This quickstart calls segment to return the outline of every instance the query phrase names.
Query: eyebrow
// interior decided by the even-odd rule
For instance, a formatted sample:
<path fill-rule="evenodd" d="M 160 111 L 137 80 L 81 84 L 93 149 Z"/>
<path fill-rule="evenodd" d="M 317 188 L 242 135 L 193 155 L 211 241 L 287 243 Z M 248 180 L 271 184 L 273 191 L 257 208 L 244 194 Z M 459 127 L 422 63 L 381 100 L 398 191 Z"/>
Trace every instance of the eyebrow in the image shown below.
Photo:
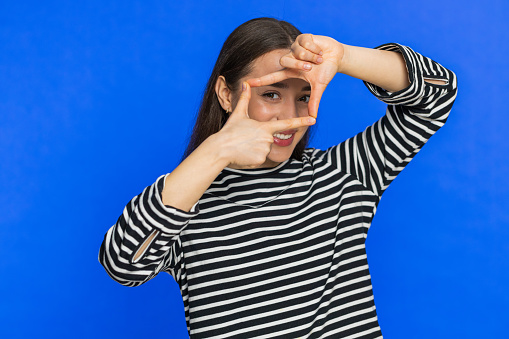
<path fill-rule="evenodd" d="M 268 85 L 269 86 L 284 89 L 288 89 L 289 87 L 289 85 L 285 83 L 281 82 L 279 82 Z M 309 91 L 311 90 L 311 86 L 309 85 L 302 87 L 302 91 Z"/>

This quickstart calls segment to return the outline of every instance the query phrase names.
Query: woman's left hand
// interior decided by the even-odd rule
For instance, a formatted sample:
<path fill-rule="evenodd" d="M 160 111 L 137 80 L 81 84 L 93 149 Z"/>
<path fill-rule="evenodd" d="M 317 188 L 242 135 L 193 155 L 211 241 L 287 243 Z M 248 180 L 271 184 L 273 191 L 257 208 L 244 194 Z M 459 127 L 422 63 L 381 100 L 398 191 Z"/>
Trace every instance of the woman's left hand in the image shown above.
<path fill-rule="evenodd" d="M 325 89 L 328 84 L 340 69 L 341 64 L 344 54 L 344 45 L 329 37 L 309 34 L 300 34 L 291 47 L 291 52 L 285 55 L 280 60 L 280 64 L 286 69 L 257 78 L 249 79 L 248 82 L 251 86 L 264 86 L 279 82 L 289 78 L 299 78 L 308 82 L 311 86 L 311 94 L 308 105 L 309 115 L 316 119 L 320 100 Z"/>

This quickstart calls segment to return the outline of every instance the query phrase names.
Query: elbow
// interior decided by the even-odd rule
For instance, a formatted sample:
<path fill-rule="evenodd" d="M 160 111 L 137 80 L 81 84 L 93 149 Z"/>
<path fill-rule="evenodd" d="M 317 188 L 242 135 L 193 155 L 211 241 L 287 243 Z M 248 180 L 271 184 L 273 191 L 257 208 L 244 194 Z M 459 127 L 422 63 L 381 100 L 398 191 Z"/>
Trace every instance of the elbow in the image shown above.
<path fill-rule="evenodd" d="M 452 71 L 448 69 L 446 71 L 447 80 L 447 84 L 443 85 L 443 87 L 447 89 L 447 92 L 451 94 L 454 99 L 453 100 L 455 99 L 457 91 L 457 78 L 456 74 Z"/>
<path fill-rule="evenodd" d="M 152 278 L 153 273 L 144 269 L 140 269 L 131 264 L 123 263 L 120 257 L 110 255 L 104 244 L 101 247 L 99 254 L 99 261 L 109 276 L 115 281 L 124 286 L 131 287 L 140 286 Z"/>

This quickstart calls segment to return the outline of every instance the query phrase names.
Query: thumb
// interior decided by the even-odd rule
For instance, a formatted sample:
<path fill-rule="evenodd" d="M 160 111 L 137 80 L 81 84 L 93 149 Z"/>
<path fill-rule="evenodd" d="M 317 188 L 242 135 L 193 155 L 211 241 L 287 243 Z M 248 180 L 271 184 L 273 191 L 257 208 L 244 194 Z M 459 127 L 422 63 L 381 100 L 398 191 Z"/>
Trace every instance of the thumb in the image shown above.
<path fill-rule="evenodd" d="M 316 85 L 312 86 L 310 98 L 308 103 L 308 107 L 309 115 L 312 117 L 317 118 L 318 109 L 321 98 L 324 91 L 325 91 L 326 85 L 320 84 L 314 84 Z"/>
<path fill-rule="evenodd" d="M 249 118 L 248 111 L 248 107 L 251 95 L 251 88 L 247 82 L 243 82 L 242 85 L 242 89 L 241 94 L 234 111 L 232 113 L 231 117 L 245 117 Z"/>

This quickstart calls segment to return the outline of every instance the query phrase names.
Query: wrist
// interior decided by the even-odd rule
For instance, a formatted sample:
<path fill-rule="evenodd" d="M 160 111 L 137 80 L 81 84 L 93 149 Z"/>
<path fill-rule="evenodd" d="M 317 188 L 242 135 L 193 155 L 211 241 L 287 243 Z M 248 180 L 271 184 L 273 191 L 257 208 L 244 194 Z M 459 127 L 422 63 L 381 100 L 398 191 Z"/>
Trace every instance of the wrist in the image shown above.
<path fill-rule="evenodd" d="M 340 43 L 342 46 L 343 52 L 339 60 L 338 61 L 338 67 L 337 71 L 338 73 L 347 74 L 349 68 L 351 64 L 351 62 L 352 46 Z"/>
<path fill-rule="evenodd" d="M 228 150 L 228 147 L 225 147 L 227 143 L 223 136 L 220 132 L 211 135 L 199 146 L 202 147 L 203 145 L 204 153 L 209 155 L 213 158 L 213 163 L 221 167 L 221 170 L 230 165 L 231 161 Z"/>

